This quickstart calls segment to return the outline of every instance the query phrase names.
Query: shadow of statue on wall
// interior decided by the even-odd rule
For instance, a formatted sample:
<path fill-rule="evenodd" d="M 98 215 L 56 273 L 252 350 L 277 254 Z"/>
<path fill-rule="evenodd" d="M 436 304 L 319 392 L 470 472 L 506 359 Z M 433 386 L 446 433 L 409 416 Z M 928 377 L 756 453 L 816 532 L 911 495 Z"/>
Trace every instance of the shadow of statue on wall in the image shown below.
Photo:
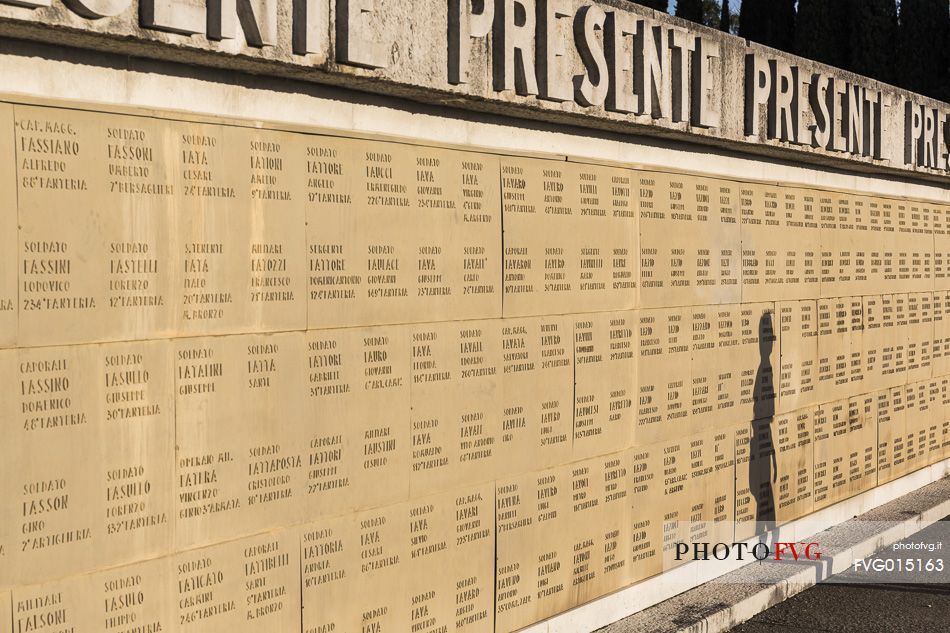
<path fill-rule="evenodd" d="M 750 493 L 754 499 L 755 507 L 756 534 L 762 534 L 774 530 L 776 515 L 776 500 L 774 486 L 778 476 L 775 449 L 772 433 L 772 425 L 775 414 L 775 393 L 773 369 L 771 359 L 776 337 L 771 312 L 764 312 L 760 318 L 758 326 L 759 352 L 759 362 L 755 377 L 753 392 L 753 410 L 750 449 L 750 458 L 748 462 Z"/>

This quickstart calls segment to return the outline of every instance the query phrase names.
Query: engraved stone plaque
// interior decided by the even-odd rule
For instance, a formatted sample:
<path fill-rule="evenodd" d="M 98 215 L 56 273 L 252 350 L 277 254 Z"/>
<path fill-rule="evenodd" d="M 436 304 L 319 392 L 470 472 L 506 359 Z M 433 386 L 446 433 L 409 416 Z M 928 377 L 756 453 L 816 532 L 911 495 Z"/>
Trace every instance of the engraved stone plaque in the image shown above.
<path fill-rule="evenodd" d="M 501 390 L 502 337 L 496 321 L 486 320 L 414 325 L 410 328 L 412 341 L 411 405 L 412 468 L 409 477 L 413 497 L 492 479 L 499 460 L 499 448 L 505 435 L 498 394 Z"/>
<path fill-rule="evenodd" d="M 64 347 L 22 348 L 12 357 L 5 355 L 6 361 L 14 364 L 6 384 L 16 389 L 17 395 L 9 400 L 14 409 L 3 420 L 6 427 L 3 492 L 5 498 L 3 524 L 8 526 L 11 551 L 3 569 L 9 580 L 0 584 L 26 585 L 98 568 L 104 563 L 106 549 L 97 542 L 103 536 L 106 496 L 102 479 L 103 454 L 102 427 L 103 395 L 97 345 Z"/>
<path fill-rule="evenodd" d="M 248 167 L 237 172 L 249 180 L 250 241 L 246 255 L 248 259 L 247 272 L 241 278 L 247 280 L 248 313 L 246 320 L 253 330 L 279 330 L 302 329 L 307 326 L 307 280 L 306 235 L 302 228 L 305 223 L 305 178 L 301 157 L 303 141 L 300 135 L 257 129 L 240 135 L 236 147 Z"/>
<path fill-rule="evenodd" d="M 938 423 L 941 448 L 942 448 L 942 455 L 938 459 L 950 456 L 950 377 L 946 376 L 942 376 L 938 379 L 939 395 L 939 415 L 935 416 Z"/>
<path fill-rule="evenodd" d="M 732 184 L 710 179 L 655 172 L 640 172 L 641 305 L 645 307 L 726 303 L 739 300 L 739 230 L 735 210 L 735 189 Z M 676 240 L 667 239 L 670 234 L 678 235 Z"/>
<path fill-rule="evenodd" d="M 499 207 L 498 160 L 493 156 L 423 147 L 413 147 L 411 156 L 415 173 L 410 182 L 415 191 L 417 209 L 412 219 L 420 236 L 412 270 L 415 277 L 415 299 L 412 303 L 419 316 L 412 320 L 442 320 L 496 317 L 501 315 L 501 290 L 497 282 L 501 277 L 501 221 Z"/>
<path fill-rule="evenodd" d="M 569 468 L 564 466 L 497 481 L 495 497 L 496 511 L 496 629 L 515 630 L 562 610 L 571 604 L 570 592 L 572 556 L 569 545 L 568 518 L 571 512 Z"/>
<path fill-rule="evenodd" d="M 926 381 L 928 393 L 928 403 L 930 410 L 927 428 L 927 464 L 933 464 L 942 459 L 943 451 L 943 422 L 945 418 L 945 409 L 943 403 L 943 397 L 941 393 L 941 381 L 937 377 Z"/>
<path fill-rule="evenodd" d="M 750 474 L 752 470 L 758 467 L 758 462 L 753 462 L 753 456 L 757 449 L 757 443 L 754 443 L 754 431 L 762 431 L 766 426 L 761 422 L 754 421 L 748 424 L 734 425 L 735 449 L 735 508 L 734 512 L 735 528 L 735 539 L 742 539 L 749 538 L 755 534 L 758 527 L 756 524 L 758 504 L 753 492 Z"/>
<path fill-rule="evenodd" d="M 584 303 L 579 285 L 581 275 L 580 258 L 575 255 L 575 239 L 582 226 L 580 214 L 580 184 L 577 166 L 560 161 L 508 158 L 501 161 L 502 205 L 504 217 L 504 316 L 569 313 L 583 309 Z M 583 226 L 590 225 L 585 218 Z"/>
<path fill-rule="evenodd" d="M 768 418 L 774 415 L 776 409 L 777 385 L 776 369 L 780 367 L 780 330 L 776 323 L 774 304 L 768 303 L 739 305 L 739 344 L 733 348 L 730 366 L 737 366 L 740 378 L 738 404 L 735 419 L 755 420 Z"/>
<path fill-rule="evenodd" d="M 814 410 L 807 408 L 776 416 L 772 426 L 772 433 L 776 451 L 775 510 L 777 523 L 783 523 L 810 514 L 813 508 L 812 493 L 813 458 L 812 436 L 813 432 Z"/>
<path fill-rule="evenodd" d="M 166 572 L 174 580 L 177 593 L 174 597 L 177 605 L 178 632 L 211 632 L 277 630 L 296 630 L 300 625 L 300 570 L 299 537 L 297 530 L 283 530 L 244 538 L 213 546 L 181 553 L 172 558 L 172 569 Z"/>
<path fill-rule="evenodd" d="M 780 302 L 776 303 L 776 314 L 779 322 L 780 336 L 780 369 L 777 382 L 777 399 L 776 412 L 784 413 L 815 404 L 818 361 L 818 337 L 817 302 L 810 301 Z"/>
<path fill-rule="evenodd" d="M 868 295 L 863 298 L 863 313 L 864 329 L 862 338 L 865 378 L 865 387 L 873 391 L 886 387 L 888 383 L 883 372 L 884 350 L 893 347 L 893 342 L 888 340 L 893 334 L 893 327 L 887 327 L 884 311 L 889 304 L 882 295 Z"/>
<path fill-rule="evenodd" d="M 300 521 L 303 483 L 302 425 L 294 423 L 303 407 L 303 333 L 266 335 L 240 335 L 224 337 L 182 339 L 176 342 L 177 386 L 176 419 L 178 520 L 175 534 L 179 547 L 216 542 L 225 534 L 233 537 Z"/>
<path fill-rule="evenodd" d="M 400 606 L 408 626 L 420 630 L 493 631 L 494 533 L 494 484 L 490 483 L 414 500 L 404 505 L 404 519 L 409 525 L 408 557 L 403 569 L 408 587 L 408 598 Z"/>
<path fill-rule="evenodd" d="M 97 531 L 97 542 L 103 551 L 105 562 L 110 565 L 167 554 L 172 551 L 175 510 L 175 384 L 171 342 L 155 341 L 105 344 L 98 347 L 97 382 L 100 386 L 102 410 L 96 417 L 101 421 L 97 428 L 99 439 L 96 443 L 102 453 L 98 475 L 99 496 L 106 500 Z"/>
<path fill-rule="evenodd" d="M 907 298 L 908 312 L 907 357 L 907 382 L 915 382 L 931 377 L 931 351 L 934 334 L 933 311 L 933 293 L 926 293 L 908 293 Z"/>
<path fill-rule="evenodd" d="M 578 307 L 584 311 L 620 310 L 634 308 L 638 299 L 637 266 L 638 235 L 635 204 L 634 171 L 574 163 L 566 163 L 563 168 L 569 186 L 577 189 L 576 198 L 565 195 L 565 199 L 577 204 L 576 230 L 573 239 L 572 256 L 577 259 L 578 277 L 575 284 Z"/>
<path fill-rule="evenodd" d="M 893 479 L 895 442 L 903 433 L 903 419 L 895 414 L 891 397 L 891 389 L 884 389 L 874 393 L 875 409 L 875 417 L 877 428 L 877 484 L 885 483 Z"/>
<path fill-rule="evenodd" d="M 300 329 L 305 324 L 305 306 L 303 294 L 303 264 L 301 179 L 288 162 L 294 155 L 295 136 L 230 127 L 181 123 L 175 130 L 179 138 L 179 185 L 182 189 L 179 234 L 176 304 L 179 331 L 191 334 Z"/>
<path fill-rule="evenodd" d="M 96 341 L 107 337 L 107 289 L 101 284 L 108 276 L 107 245 L 99 225 L 111 228 L 102 213 L 109 204 L 105 171 L 96 167 L 107 162 L 103 117 L 70 110 L 15 106 L 15 131 L 18 150 L 17 191 L 20 231 L 18 267 L 20 271 L 20 344 L 29 345 Z"/>
<path fill-rule="evenodd" d="M 848 485 L 847 496 L 852 496 L 877 485 L 877 433 L 875 417 L 876 411 L 876 399 L 874 394 L 866 394 L 849 399 L 847 443 L 848 469 Z"/>
<path fill-rule="evenodd" d="M 553 316 L 498 320 L 495 325 L 501 330 L 502 363 L 501 389 L 502 419 L 501 438 L 498 450 L 497 472 L 511 474 L 547 468 L 570 461 L 573 441 L 573 404 L 571 397 L 574 391 L 573 324 L 570 318 Z"/>
<path fill-rule="evenodd" d="M 371 618 L 379 625 L 393 626 L 398 613 L 398 602 L 391 596 L 374 596 L 364 591 L 353 591 L 360 573 L 360 515 L 351 513 L 305 525 L 301 529 L 300 557 L 303 631 L 346 630 L 359 627 L 362 613 L 372 613 Z M 405 556 L 405 551 L 394 544 L 394 538 L 386 532 L 387 539 L 383 540 L 382 531 L 377 529 L 370 538 L 373 548 L 388 555 L 383 560 L 391 562 Z M 377 513 L 371 517 L 366 513 L 367 527 L 372 526 L 375 517 L 382 516 Z M 360 598 L 366 598 L 366 604 L 359 604 Z M 391 516 L 398 521 L 395 515 L 384 515 L 387 520 Z M 364 607 L 369 607 L 368 611 L 359 611 Z"/>
<path fill-rule="evenodd" d="M 304 335 L 306 384 L 302 387 L 306 400 L 303 405 L 306 423 L 297 425 L 304 433 L 300 450 L 306 467 L 304 517 L 328 516 L 405 500 L 409 498 L 410 460 L 410 441 L 409 330 L 406 325 L 309 331 Z"/>
<path fill-rule="evenodd" d="M 572 502 L 569 523 L 570 527 L 571 583 L 574 603 L 580 604 L 620 588 L 626 584 L 626 565 L 629 529 L 629 502 L 627 494 L 627 469 L 621 453 L 577 462 L 571 465 L 571 488 Z"/>
<path fill-rule="evenodd" d="M 630 445 L 635 424 L 635 393 L 638 348 L 637 325 L 637 311 L 600 313 L 574 316 L 574 364 L 575 368 L 573 449 L 575 459 L 604 454 Z"/>
<path fill-rule="evenodd" d="M 698 306 L 689 308 L 690 320 L 691 378 L 689 386 L 690 392 L 690 414 L 684 427 L 684 432 L 690 434 L 710 429 L 719 421 L 717 402 L 719 376 L 725 366 L 721 361 L 724 356 L 717 345 L 719 332 L 717 314 L 720 310 L 729 306 Z"/>
<path fill-rule="evenodd" d="M 933 251 L 935 245 L 933 231 L 933 206 L 929 203 L 914 202 L 910 206 L 909 226 L 911 235 L 910 240 L 910 271 L 913 290 L 921 292 L 933 289 Z"/>
<path fill-rule="evenodd" d="M 630 512 L 629 519 L 630 530 L 629 561 L 630 570 L 628 580 L 633 582 L 655 575 L 663 570 L 663 520 L 661 508 L 662 491 L 664 478 L 662 462 L 662 445 L 654 444 L 647 446 L 638 446 L 625 452 L 624 458 L 630 478 L 629 499 Z"/>
<path fill-rule="evenodd" d="M 490 483 L 423 498 L 399 505 L 403 512 L 402 521 L 408 524 L 407 556 L 401 570 L 407 586 L 402 595 L 403 601 L 397 604 L 399 618 L 420 630 L 444 629 L 453 630 L 492 631 L 494 607 L 492 585 L 494 581 L 494 484 Z M 351 590 L 359 592 L 359 587 L 354 585 Z"/>
<path fill-rule="evenodd" d="M 739 350 L 741 339 L 741 307 L 738 303 L 715 306 L 716 347 L 715 358 L 715 412 L 712 417 L 712 423 L 718 428 L 734 426 L 736 420 L 745 417 L 748 412 L 740 409 L 740 393 L 743 378 L 741 374 L 746 365 L 755 361 L 743 357 Z M 709 375 L 708 369 L 705 373 Z"/>
<path fill-rule="evenodd" d="M 846 460 L 847 456 L 848 402 L 840 400 L 818 406 L 815 411 L 813 443 L 814 447 L 814 468 L 813 485 L 814 505 L 816 510 L 823 508 L 847 496 L 848 477 Z"/>
<path fill-rule="evenodd" d="M 739 187 L 740 230 L 742 249 L 742 302 L 766 301 L 776 298 L 776 292 L 783 292 L 787 269 L 785 248 L 790 244 L 794 244 L 799 231 L 795 230 L 789 231 L 782 224 L 786 221 L 784 191 L 779 186 L 742 183 Z M 781 298 L 795 298 L 796 294 L 788 293 Z M 792 242 L 785 242 L 786 235 Z"/>
<path fill-rule="evenodd" d="M 864 295 L 872 292 L 880 287 L 873 283 L 870 277 L 870 266 L 872 253 L 875 247 L 874 238 L 871 233 L 871 209 L 870 204 L 872 199 L 865 196 L 855 195 L 852 199 L 852 212 L 854 241 L 852 255 L 852 268 L 853 272 L 852 285 L 852 295 Z"/>
<path fill-rule="evenodd" d="M 931 209 L 932 218 L 933 245 L 932 250 L 934 258 L 933 262 L 934 290 L 950 290 L 950 239 L 950 207 L 942 204 L 934 204 Z"/>
<path fill-rule="evenodd" d="M 687 541 L 693 488 L 690 484 L 690 442 L 698 436 L 690 436 L 662 443 L 658 448 L 661 456 L 663 475 L 661 493 L 663 500 L 657 509 L 658 517 L 662 527 L 662 561 L 664 571 L 683 563 L 675 559 L 675 543 Z"/>
<path fill-rule="evenodd" d="M 687 481 L 688 505 L 688 526 L 687 537 L 690 542 L 706 541 L 719 542 L 726 538 L 732 538 L 735 507 L 735 427 L 706 430 L 689 438 L 689 477 Z"/>
<path fill-rule="evenodd" d="M 689 308 L 667 308 L 663 309 L 644 309 L 639 311 L 639 354 L 637 371 L 639 394 L 635 444 L 642 446 L 681 436 L 680 428 L 686 423 L 690 406 L 691 356 L 689 326 Z"/>
<path fill-rule="evenodd" d="M 330 327 L 498 316 L 501 309 L 501 289 L 497 284 L 501 274 L 501 220 L 498 200 L 497 159 L 487 155 L 374 141 L 312 136 L 305 138 L 304 158 L 307 174 L 307 222 L 309 259 L 310 327 Z"/>
<path fill-rule="evenodd" d="M 931 352 L 932 375 L 937 376 L 942 376 L 950 372 L 950 293 L 944 290 L 938 290 L 933 293 L 933 334 Z"/>
<path fill-rule="evenodd" d="M 876 197 L 865 198 L 866 210 L 864 221 L 867 231 L 861 238 L 866 254 L 867 277 L 862 294 L 866 294 L 883 291 L 886 287 L 884 272 L 884 255 L 886 248 L 886 235 L 884 231 L 884 221 L 883 212 L 884 200 Z"/>
<path fill-rule="evenodd" d="M 135 627 L 155 631 L 176 630 L 177 620 L 173 612 L 173 583 L 168 582 L 171 567 L 169 559 L 157 559 L 104 571 L 69 578 L 35 586 L 18 588 L 13 594 L 16 631 L 68 630 L 72 628 L 77 631 L 124 630 Z"/>

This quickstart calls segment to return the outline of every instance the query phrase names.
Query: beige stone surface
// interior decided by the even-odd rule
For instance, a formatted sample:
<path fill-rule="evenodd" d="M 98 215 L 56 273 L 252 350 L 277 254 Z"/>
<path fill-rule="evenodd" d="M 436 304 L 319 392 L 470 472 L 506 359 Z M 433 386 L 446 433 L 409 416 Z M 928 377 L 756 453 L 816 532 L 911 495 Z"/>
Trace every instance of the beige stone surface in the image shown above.
<path fill-rule="evenodd" d="M 577 315 L 573 317 L 574 359 L 574 406 L 573 451 L 575 460 L 612 452 L 631 445 L 636 421 L 636 400 L 638 336 L 637 311 Z"/>
<path fill-rule="evenodd" d="M 165 573 L 174 579 L 177 591 L 173 598 L 177 606 L 178 632 L 288 630 L 299 627 L 301 614 L 299 536 L 298 530 L 283 530 L 243 538 L 218 545 L 179 554 L 170 561 L 172 568 Z"/>
<path fill-rule="evenodd" d="M 776 185 L 744 183 L 739 187 L 739 200 L 740 230 L 742 249 L 742 302 L 764 301 L 775 298 L 777 292 L 788 292 L 785 298 L 802 298 L 790 288 L 785 288 L 784 248 L 790 243 L 784 240 L 786 232 L 792 244 L 797 232 L 787 232 L 783 226 L 784 204 L 782 189 Z"/>
<path fill-rule="evenodd" d="M 818 359 L 818 343 L 817 302 L 813 300 L 781 302 L 776 303 L 776 314 L 780 335 L 780 367 L 776 382 L 777 400 L 776 412 L 788 412 L 815 404 L 816 398 Z"/>
<path fill-rule="evenodd" d="M 380 630 L 409 630 L 413 625 L 469 631 L 493 631 L 494 533 L 494 485 L 489 483 L 424 497 L 384 508 L 322 520 L 302 527 L 301 552 L 304 630 L 340 630 L 379 625 Z"/>
<path fill-rule="evenodd" d="M 403 521 L 409 522 L 409 554 L 404 570 L 408 591 L 406 598 L 399 606 L 409 627 L 418 626 L 475 631 L 493 631 L 492 612 L 494 608 L 492 586 L 494 578 L 494 532 L 493 485 L 489 483 L 424 498 L 405 504 Z"/>
<path fill-rule="evenodd" d="M 578 166 L 562 161 L 530 159 L 505 158 L 501 162 L 501 183 L 504 232 L 503 240 L 504 256 L 504 316 L 517 316 L 570 313 L 583 310 L 585 302 L 580 289 L 580 258 L 575 255 L 574 241 L 582 227 L 591 224 L 581 218 Z"/>
<path fill-rule="evenodd" d="M 302 453 L 304 427 L 294 421 L 304 408 L 304 336 L 298 333 L 181 339 L 176 346 L 178 382 L 176 407 L 177 481 L 178 510 L 175 534 L 178 549 L 221 541 L 224 534 L 231 538 L 302 521 L 304 468 Z"/>
<path fill-rule="evenodd" d="M 569 607 L 572 602 L 570 587 L 572 570 L 570 546 L 569 517 L 571 513 L 570 470 L 567 465 L 497 481 L 495 494 L 496 514 L 496 601 L 495 626 L 503 630 L 515 630 Z"/>
<path fill-rule="evenodd" d="M 847 460 L 848 454 L 848 403 L 844 399 L 817 406 L 814 415 L 814 467 L 813 484 L 814 506 L 816 510 L 826 507 L 847 496 L 848 484 Z"/>
<path fill-rule="evenodd" d="M 931 350 L 932 376 L 944 376 L 950 369 L 950 327 L 950 296 L 947 291 L 935 290 L 933 294 L 933 336 Z"/>
<path fill-rule="evenodd" d="M 11 453 L 13 442 L 5 442 L 0 448 L 0 498 L 4 499 L 4 503 L 0 506 L 0 587 L 9 587 L 20 581 L 14 576 L 14 554 L 19 547 L 16 525 L 17 519 L 16 504 L 11 501 L 18 496 L 14 481 L 13 458 Z M 0 350 L 0 379 L 5 385 L 13 384 L 17 376 L 17 360 L 18 354 L 16 350 Z M 15 398 L 5 398 L 0 401 L 0 427 L 5 432 L 13 432 L 16 415 Z M 0 602 L 4 595 L 0 592 Z"/>
<path fill-rule="evenodd" d="M 551 467 L 571 460 L 574 429 L 573 393 L 575 376 L 574 365 L 573 322 L 569 317 L 548 316 L 498 320 L 495 326 L 501 330 L 502 363 L 501 380 L 502 431 L 496 470 L 497 474 L 525 472 Z"/>
<path fill-rule="evenodd" d="M 12 625 L 13 621 L 12 614 L 12 596 L 10 591 L 0 591 L 0 631 L 7 633 L 13 633 Z"/>
<path fill-rule="evenodd" d="M 876 399 L 874 394 L 866 394 L 849 399 L 848 430 L 848 496 L 852 496 L 874 487 L 877 483 L 877 467 L 878 457 L 876 447 L 877 440 Z"/>
<path fill-rule="evenodd" d="M 693 378 L 694 383 L 702 373 L 715 375 L 715 412 L 712 417 L 713 421 L 717 428 L 731 427 L 747 413 L 744 411 L 740 412 L 740 387 L 742 383 L 742 370 L 747 363 L 754 362 L 752 358 L 742 358 L 735 351 L 740 343 L 740 330 L 741 310 L 739 304 L 726 304 L 715 307 L 716 349 L 713 367 L 696 367 L 696 374 Z"/>
<path fill-rule="evenodd" d="M 812 480 L 814 455 L 813 451 L 814 409 L 804 408 L 776 417 L 773 425 L 773 435 L 776 452 L 776 522 L 786 522 L 810 514 L 813 508 Z"/>
<path fill-rule="evenodd" d="M 310 327 L 330 327 L 501 316 L 501 216 L 498 188 L 498 159 L 488 155 L 377 141 L 310 136 L 303 138 L 307 179 L 307 234 L 309 258 Z"/>
<path fill-rule="evenodd" d="M 503 467 L 499 452 L 505 433 L 499 396 L 503 379 L 502 360 L 502 332 L 495 320 L 450 322 L 410 326 L 413 367 L 410 386 L 412 455 L 409 482 L 412 496 L 447 490 L 459 486 L 491 480 L 496 477 L 496 469 Z"/>
<path fill-rule="evenodd" d="M 159 559 L 28 587 L 17 588 L 13 593 L 14 630 L 60 630 L 93 631 L 136 626 L 154 630 L 179 630 L 174 603 L 175 584 L 167 581 L 172 571 L 169 559 Z"/>
<path fill-rule="evenodd" d="M 175 391 L 173 350 L 170 341 L 113 343 L 97 346 L 98 357 L 94 377 L 103 387 L 102 410 L 95 415 L 99 420 L 96 446 L 100 453 L 97 476 L 97 496 L 106 502 L 97 523 L 97 545 L 101 550 L 104 562 L 110 566 L 168 554 L 173 551 L 176 513 L 176 443 Z"/>
<path fill-rule="evenodd" d="M 16 164 L 14 148 L 13 119 L 13 106 L 0 102 L 0 170 L 2 185 L 0 196 L 0 247 L 4 253 L 15 253 L 19 247 L 18 239 L 18 210 L 16 192 Z M 19 308 L 18 267 L 14 258 L 8 255 L 0 263 L 0 348 L 14 347 L 17 341 Z"/>
<path fill-rule="evenodd" d="M 643 309 L 639 311 L 639 353 L 637 370 L 639 393 L 637 427 L 635 434 L 635 443 L 642 446 L 659 442 L 678 436 L 677 427 L 685 421 L 689 413 L 690 402 L 691 358 L 689 327 L 689 310 L 685 308 L 668 308 L 664 309 Z"/>
<path fill-rule="evenodd" d="M 933 287 L 935 291 L 946 290 L 950 287 L 950 259 L 948 259 L 948 239 L 950 228 L 950 208 L 945 204 L 933 204 L 931 208 L 931 221 L 933 240 Z"/>
<path fill-rule="evenodd" d="M 327 516 L 404 501 L 409 498 L 410 472 L 410 385 L 407 373 L 410 365 L 410 331 L 402 326 L 309 331 L 304 335 L 305 349 L 304 424 L 291 421 L 291 426 L 302 429 L 302 461 L 306 463 L 305 502 L 301 510 L 303 519 Z"/>
<path fill-rule="evenodd" d="M 26 345 L 65 343 L 100 340 L 108 336 L 107 302 L 102 281 L 109 276 L 107 247 L 99 229 L 105 222 L 106 173 L 97 166 L 107 163 L 103 119 L 91 114 L 59 109 L 15 106 L 15 135 L 23 162 L 18 167 L 17 191 L 21 242 L 25 244 L 18 260 L 22 286 L 20 343 Z"/>
<path fill-rule="evenodd" d="M 711 542 L 721 542 L 726 538 L 732 538 L 735 512 L 735 496 L 736 466 L 735 455 L 736 431 L 735 427 L 707 430 L 693 436 L 690 442 L 690 468 L 688 484 L 690 501 L 688 520 L 688 542 L 698 542 L 707 539 Z"/>
<path fill-rule="evenodd" d="M 663 518 L 660 511 L 660 504 L 663 496 L 664 468 L 663 463 L 664 457 L 661 443 L 647 446 L 639 446 L 626 451 L 623 457 L 630 475 L 629 504 L 630 510 L 629 581 L 634 582 L 660 573 L 663 569 Z"/>
<path fill-rule="evenodd" d="M 104 390 L 97 387 L 101 379 L 96 372 L 99 362 L 97 345 L 63 347 L 25 348 L 4 354 L 9 381 L 18 395 L 4 400 L 12 410 L 3 418 L 8 434 L 4 443 L 3 520 L 12 542 L 9 563 L 4 565 L 5 584 L 26 585 L 100 568 L 106 561 L 106 548 L 102 546 L 105 529 L 106 497 L 102 479 L 104 446 L 102 442 Z"/>
<path fill-rule="evenodd" d="M 663 477 L 660 492 L 663 501 L 649 513 L 661 524 L 662 536 L 660 551 L 663 571 L 679 565 L 684 561 L 675 561 L 675 542 L 687 542 L 691 508 L 698 496 L 698 489 L 690 479 L 690 443 L 698 436 L 690 436 L 661 443 L 657 448 L 661 459 Z"/>
<path fill-rule="evenodd" d="M 904 426 L 903 410 L 899 403 L 900 410 L 896 412 L 891 389 L 885 389 L 874 393 L 875 401 L 875 417 L 877 424 L 877 484 L 883 484 L 895 478 L 895 473 L 899 466 L 895 463 L 896 447 L 900 444 Z"/>
<path fill-rule="evenodd" d="M 564 167 L 569 174 L 568 183 L 577 190 L 573 197 L 564 196 L 579 212 L 570 256 L 577 261 L 576 294 L 585 311 L 621 310 L 636 307 L 638 299 L 638 247 L 639 241 L 636 202 L 635 171 L 574 163 L 568 163 Z"/>
<path fill-rule="evenodd" d="M 728 356 L 721 353 L 717 343 L 720 332 L 718 316 L 731 306 L 697 306 L 689 309 L 690 352 L 691 356 L 690 361 L 691 375 L 688 387 L 690 395 L 689 415 L 683 426 L 683 431 L 689 434 L 712 428 L 723 418 L 718 407 L 719 377 L 727 367 L 725 361 Z"/>
<path fill-rule="evenodd" d="M 151 623 L 182 631 L 335 630 L 514 630 L 677 566 L 674 545 L 682 541 L 727 541 L 756 535 L 762 521 L 785 523 L 950 456 L 950 295 L 945 247 L 947 205 L 807 182 L 772 182 L 622 166 L 422 145 L 412 139 L 328 136 L 326 131 L 146 111 L 112 113 L 21 103 L 0 107 L 0 177 L 15 178 L 0 196 L 0 238 L 7 247 L 0 271 L 0 380 L 11 397 L 0 399 L 0 549 L 0 618 L 26 629 L 49 609 L 79 631 Z"/>
<path fill-rule="evenodd" d="M 641 306 L 648 307 L 718 304 L 739 301 L 740 232 L 736 211 L 737 193 L 735 184 L 714 179 L 656 172 L 642 172 L 638 175 L 640 186 L 639 209 L 641 268 Z M 677 236 L 675 240 L 669 240 L 671 232 Z"/>

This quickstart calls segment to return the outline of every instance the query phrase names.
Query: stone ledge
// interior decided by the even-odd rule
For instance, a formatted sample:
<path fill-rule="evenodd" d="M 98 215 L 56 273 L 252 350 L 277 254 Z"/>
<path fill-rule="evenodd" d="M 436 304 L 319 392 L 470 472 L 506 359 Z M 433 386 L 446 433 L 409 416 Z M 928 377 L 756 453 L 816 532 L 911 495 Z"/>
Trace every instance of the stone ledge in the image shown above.
<path fill-rule="evenodd" d="M 670 619 L 669 609 L 664 603 L 601 629 L 601 633 L 693 633 L 701 631 L 705 633 L 725 632 L 759 613 L 831 576 L 847 570 L 854 558 L 860 558 L 923 529 L 950 513 L 950 476 L 816 535 L 822 544 L 823 564 L 765 563 L 775 575 L 775 585 L 743 584 L 742 580 L 756 564 L 749 565 L 674 598 L 676 615 Z M 854 535 L 854 527 L 860 527 L 861 535 Z M 833 543 L 830 548 L 824 544 Z"/>
<path fill-rule="evenodd" d="M 582 631 L 605 633 L 715 633 L 724 632 L 829 577 L 847 570 L 854 558 L 868 555 L 883 546 L 900 540 L 921 530 L 950 514 L 950 458 L 780 527 L 779 531 L 783 539 L 799 541 L 820 534 L 823 559 L 829 561 L 816 571 L 815 564 L 769 563 L 743 564 L 732 561 L 706 561 L 684 565 L 521 630 L 520 633 L 564 633 Z M 862 528 L 860 535 L 854 538 L 855 527 L 862 523 L 877 529 Z M 763 572 L 770 580 L 762 584 Z"/>

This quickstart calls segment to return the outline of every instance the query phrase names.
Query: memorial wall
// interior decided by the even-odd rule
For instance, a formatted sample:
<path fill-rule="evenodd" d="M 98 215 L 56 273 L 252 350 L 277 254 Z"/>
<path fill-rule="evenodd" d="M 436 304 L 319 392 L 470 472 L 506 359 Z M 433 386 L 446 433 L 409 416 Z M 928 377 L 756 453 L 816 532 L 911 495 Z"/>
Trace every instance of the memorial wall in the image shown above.
<path fill-rule="evenodd" d="M 512 631 L 668 570 L 675 542 L 743 540 L 758 534 L 764 522 L 787 523 L 950 456 L 950 202 L 568 160 L 562 155 L 520 156 L 315 129 L 291 131 L 247 122 L 16 98 L 0 104 L 0 421 L 0 632 L 435 631 Z"/>

